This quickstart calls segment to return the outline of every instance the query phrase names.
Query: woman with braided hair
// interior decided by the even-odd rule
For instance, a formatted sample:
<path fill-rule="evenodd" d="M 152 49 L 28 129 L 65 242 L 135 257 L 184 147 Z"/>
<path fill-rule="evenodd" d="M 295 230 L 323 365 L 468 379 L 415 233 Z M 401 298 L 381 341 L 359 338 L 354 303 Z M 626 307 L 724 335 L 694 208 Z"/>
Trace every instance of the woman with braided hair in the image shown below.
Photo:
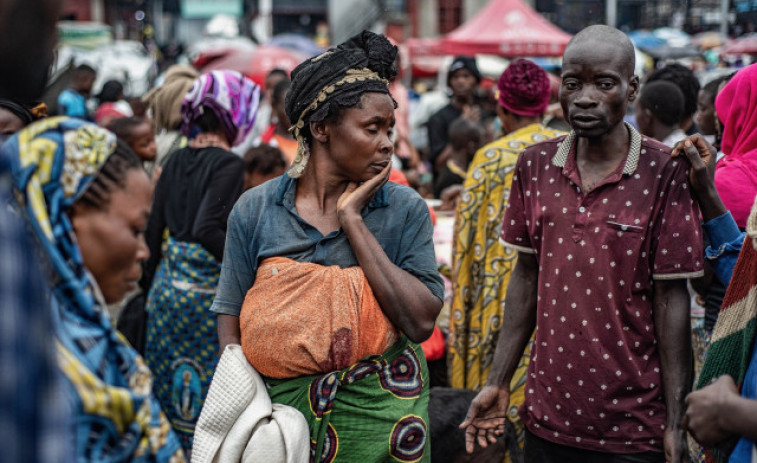
<path fill-rule="evenodd" d="M 2 147 L 2 154 L 10 160 L 14 188 L 20 211 L 41 248 L 48 272 L 49 304 L 55 335 L 54 344 L 66 396 L 72 415 L 72 445 L 76 462 L 146 462 L 176 463 L 185 461 L 179 442 L 153 394 L 151 374 L 144 361 L 114 327 L 105 305 L 117 303 L 135 288 L 141 272 L 141 264 L 149 255 L 144 236 L 152 195 L 150 181 L 139 160 L 127 145 L 116 141 L 115 135 L 93 124 L 67 117 L 56 117 L 37 122 L 19 132 Z"/>
<path fill-rule="evenodd" d="M 386 38 L 366 31 L 341 45 L 302 63 L 292 73 L 292 83 L 286 98 L 286 109 L 299 150 L 287 174 L 244 193 L 230 214 L 222 272 L 212 310 L 218 314 L 220 347 L 240 343 L 248 362 L 265 378 L 272 401 L 294 407 L 303 413 L 310 427 L 311 461 L 429 461 L 427 432 L 428 412 L 428 375 L 425 359 L 418 344 L 430 335 L 442 304 L 443 288 L 434 257 L 431 222 L 426 204 L 412 189 L 387 182 L 391 167 L 395 102 L 389 94 L 388 81 L 396 75 L 393 65 L 397 50 Z"/>

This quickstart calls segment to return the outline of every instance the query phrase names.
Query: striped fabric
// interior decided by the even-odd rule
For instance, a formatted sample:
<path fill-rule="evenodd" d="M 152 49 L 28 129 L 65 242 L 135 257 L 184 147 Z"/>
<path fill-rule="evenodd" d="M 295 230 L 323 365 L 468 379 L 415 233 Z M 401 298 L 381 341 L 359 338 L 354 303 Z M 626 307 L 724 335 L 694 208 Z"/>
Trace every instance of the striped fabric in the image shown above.
<path fill-rule="evenodd" d="M 745 242 L 734 270 L 734 278 L 728 288 L 713 334 L 712 342 L 698 382 L 698 388 L 704 387 L 714 379 L 725 374 L 732 375 L 738 384 L 742 382 L 751 358 L 753 341 L 757 326 L 757 250 Z"/>
<path fill-rule="evenodd" d="M 747 222 L 747 237 L 733 272 L 733 276 L 727 290 L 712 337 L 712 341 L 696 387 L 702 388 L 718 377 L 727 374 L 733 377 L 737 384 L 741 387 L 752 356 L 754 339 L 757 331 L 757 209 L 754 206 Z M 707 457 L 707 462 L 728 461 L 727 453 L 714 449 Z"/>

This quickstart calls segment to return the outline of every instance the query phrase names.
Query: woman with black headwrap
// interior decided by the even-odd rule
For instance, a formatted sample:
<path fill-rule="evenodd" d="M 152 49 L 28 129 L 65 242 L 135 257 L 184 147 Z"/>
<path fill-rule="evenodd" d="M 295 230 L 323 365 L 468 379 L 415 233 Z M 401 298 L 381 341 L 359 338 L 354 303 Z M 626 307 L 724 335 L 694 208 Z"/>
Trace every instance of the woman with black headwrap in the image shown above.
<path fill-rule="evenodd" d="M 425 359 L 419 346 L 431 333 L 442 302 L 443 286 L 435 264 L 431 221 L 426 203 L 412 189 L 387 182 L 391 166 L 395 102 L 389 94 L 388 81 L 396 75 L 393 65 L 397 50 L 386 38 L 366 31 L 345 43 L 303 63 L 292 72 L 292 82 L 285 105 L 299 149 L 293 163 L 285 175 L 246 192 L 236 204 L 229 219 L 221 277 L 212 309 L 218 316 L 220 345 L 240 344 L 248 361 L 266 380 L 272 401 L 295 407 L 305 415 L 311 434 L 311 461 L 387 461 L 393 457 L 402 461 L 428 461 L 428 377 Z"/>

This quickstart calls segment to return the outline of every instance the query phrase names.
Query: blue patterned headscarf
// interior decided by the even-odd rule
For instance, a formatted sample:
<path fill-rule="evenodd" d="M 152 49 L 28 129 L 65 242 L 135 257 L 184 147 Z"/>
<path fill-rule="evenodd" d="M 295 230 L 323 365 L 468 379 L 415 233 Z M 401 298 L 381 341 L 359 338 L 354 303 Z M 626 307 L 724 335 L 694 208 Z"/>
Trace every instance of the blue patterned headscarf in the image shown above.
<path fill-rule="evenodd" d="M 2 148 L 2 156 L 10 161 L 14 189 L 24 217 L 38 241 L 48 262 L 51 291 L 51 311 L 57 339 L 58 364 L 68 382 L 67 391 L 73 406 L 77 461 L 144 462 L 184 462 L 178 442 L 152 393 L 152 380 L 149 370 L 133 348 L 114 329 L 96 285 L 85 267 L 67 212 L 73 203 L 82 195 L 116 146 L 116 138 L 112 133 L 87 122 L 65 117 L 56 117 L 32 124 L 7 141 Z"/>

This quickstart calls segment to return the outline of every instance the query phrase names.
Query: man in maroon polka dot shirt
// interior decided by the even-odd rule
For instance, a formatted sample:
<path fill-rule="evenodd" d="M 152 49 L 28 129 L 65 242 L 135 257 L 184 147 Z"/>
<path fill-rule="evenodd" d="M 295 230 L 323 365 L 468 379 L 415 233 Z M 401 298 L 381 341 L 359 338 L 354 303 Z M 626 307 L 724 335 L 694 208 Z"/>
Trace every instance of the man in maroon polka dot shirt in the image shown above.
<path fill-rule="evenodd" d="M 701 276 L 703 259 L 698 210 L 687 185 L 689 163 L 681 158 L 670 158 L 669 148 L 640 134 L 623 120 L 628 106 L 638 96 L 639 80 L 634 74 L 634 50 L 628 38 L 615 28 L 592 25 L 575 36 L 564 52 L 560 103 L 573 129 L 571 134 L 526 148 L 518 160 L 501 235 L 502 243 L 520 252 L 507 292 L 504 319 L 489 380 L 472 404 L 464 424 L 469 452 L 476 443 L 485 446 L 503 433 L 511 378 L 530 335 L 536 329 L 521 417 L 527 428 L 525 462 L 682 462 L 686 456 L 686 436 L 680 426 L 684 399 L 691 386 L 691 350 L 687 278 Z"/>

